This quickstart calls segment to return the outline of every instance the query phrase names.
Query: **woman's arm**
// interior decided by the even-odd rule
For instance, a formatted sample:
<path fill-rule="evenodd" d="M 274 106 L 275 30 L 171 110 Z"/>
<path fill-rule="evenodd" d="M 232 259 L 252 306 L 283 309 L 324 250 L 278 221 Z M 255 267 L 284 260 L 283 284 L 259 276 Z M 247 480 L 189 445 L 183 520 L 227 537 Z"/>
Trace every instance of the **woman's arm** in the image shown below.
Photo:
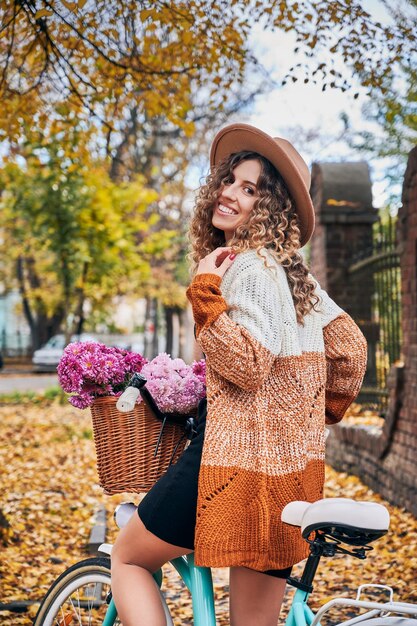
<path fill-rule="evenodd" d="M 200 345 L 209 360 L 212 367 L 224 378 L 244 389 L 254 391 L 260 388 L 268 376 L 275 357 L 279 352 L 281 343 L 279 317 L 280 311 L 276 285 L 267 270 L 257 270 L 239 275 L 233 284 L 232 307 L 236 310 L 239 323 L 234 322 L 227 313 L 228 306 L 220 291 L 221 277 L 209 273 L 197 275 L 187 290 L 187 295 L 192 304 L 197 336 Z"/>
<path fill-rule="evenodd" d="M 316 293 L 320 298 L 320 306 L 324 345 L 327 368 L 325 399 L 326 423 L 331 424 L 339 422 L 343 417 L 347 409 L 357 396 L 361 387 L 367 364 L 367 343 L 361 331 L 353 319 L 330 298 L 326 291 L 322 289 L 315 278 L 310 273 L 310 277 L 316 282 Z"/>
<path fill-rule="evenodd" d="M 361 387 L 367 364 L 367 343 L 360 329 L 349 315 L 344 312 L 324 327 L 323 332 L 327 370 L 325 401 L 326 423 L 331 424 L 339 422 L 343 417 L 347 409 L 357 396 Z"/>

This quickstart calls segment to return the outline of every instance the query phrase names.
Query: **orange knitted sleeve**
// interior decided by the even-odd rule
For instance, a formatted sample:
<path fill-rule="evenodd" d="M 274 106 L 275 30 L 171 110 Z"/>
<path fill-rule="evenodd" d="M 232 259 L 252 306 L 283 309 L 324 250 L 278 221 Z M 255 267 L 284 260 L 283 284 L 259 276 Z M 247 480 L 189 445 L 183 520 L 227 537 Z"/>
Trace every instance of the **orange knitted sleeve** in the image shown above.
<path fill-rule="evenodd" d="M 222 296 L 220 288 L 222 278 L 216 274 L 205 273 L 196 275 L 188 288 L 186 294 L 192 306 L 194 319 L 196 326 L 196 338 L 202 329 L 212 324 L 221 314 L 227 310 L 227 306 L 226 302 Z"/>
<path fill-rule="evenodd" d="M 340 421 L 350 405 L 359 393 L 367 365 L 367 343 L 360 329 L 347 313 L 343 313 L 324 327 L 323 331 L 327 369 L 327 375 L 325 401 L 326 423 L 333 424 Z"/>

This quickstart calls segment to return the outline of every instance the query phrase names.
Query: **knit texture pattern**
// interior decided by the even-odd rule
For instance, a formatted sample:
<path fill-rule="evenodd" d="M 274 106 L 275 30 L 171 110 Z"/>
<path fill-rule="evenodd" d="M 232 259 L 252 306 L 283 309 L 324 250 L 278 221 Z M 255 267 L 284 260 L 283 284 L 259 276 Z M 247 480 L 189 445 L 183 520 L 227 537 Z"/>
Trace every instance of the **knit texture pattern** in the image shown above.
<path fill-rule="evenodd" d="M 283 524 L 280 519 L 282 510 L 287 503 L 294 500 L 314 501 L 322 497 L 324 478 L 325 424 L 338 422 L 359 392 L 366 368 L 367 348 L 363 335 L 350 316 L 341 309 L 316 282 L 316 290 L 321 303 L 304 318 L 304 325 L 299 325 L 285 271 L 265 250 L 266 265 L 254 250 L 239 254 L 222 279 L 214 274 L 198 274 L 186 292 L 192 304 L 198 340 L 206 356 L 207 386 L 207 420 L 200 472 L 196 530 L 195 557 L 197 565 L 218 566 L 245 566 L 257 570 L 282 569 L 298 562 L 308 555 L 308 546 L 301 536 L 299 528 Z"/>

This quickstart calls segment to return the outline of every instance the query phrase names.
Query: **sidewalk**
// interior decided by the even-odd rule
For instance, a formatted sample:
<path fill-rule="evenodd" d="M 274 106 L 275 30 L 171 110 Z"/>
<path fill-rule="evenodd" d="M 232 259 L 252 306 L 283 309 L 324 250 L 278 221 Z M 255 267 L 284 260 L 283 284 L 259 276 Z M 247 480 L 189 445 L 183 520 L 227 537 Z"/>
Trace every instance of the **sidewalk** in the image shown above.
<path fill-rule="evenodd" d="M 11 393 L 15 391 L 23 392 L 32 391 L 43 391 L 47 389 L 58 385 L 58 379 L 57 375 L 53 373 L 43 374 L 36 374 L 32 372 L 30 368 L 16 368 L 14 365 L 10 367 L 6 367 L 0 371 L 0 394 L 4 394 Z"/>

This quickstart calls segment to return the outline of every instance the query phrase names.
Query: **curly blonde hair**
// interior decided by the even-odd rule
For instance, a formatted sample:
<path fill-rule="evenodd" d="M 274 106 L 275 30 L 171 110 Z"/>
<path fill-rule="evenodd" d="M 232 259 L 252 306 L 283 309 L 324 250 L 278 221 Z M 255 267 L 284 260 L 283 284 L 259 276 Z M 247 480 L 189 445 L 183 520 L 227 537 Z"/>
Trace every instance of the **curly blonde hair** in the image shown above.
<path fill-rule="evenodd" d="M 223 231 L 212 226 L 213 211 L 225 181 L 229 180 L 236 166 L 243 161 L 255 159 L 261 164 L 261 171 L 257 184 L 258 196 L 248 221 L 238 226 L 233 237 L 228 243 L 236 253 L 251 249 L 255 249 L 266 265 L 266 260 L 260 252 L 265 247 L 285 269 L 293 299 L 298 323 L 303 324 L 305 315 L 320 301 L 315 292 L 315 283 L 309 276 L 309 271 L 299 251 L 300 245 L 300 233 L 298 217 L 289 192 L 281 176 L 269 160 L 254 152 L 242 151 L 231 155 L 221 162 L 208 176 L 205 184 L 200 187 L 196 201 L 195 210 L 190 226 L 189 235 L 191 246 L 190 258 L 192 262 L 192 273 L 194 273 L 200 260 L 219 246 L 225 246 L 225 236 Z"/>

